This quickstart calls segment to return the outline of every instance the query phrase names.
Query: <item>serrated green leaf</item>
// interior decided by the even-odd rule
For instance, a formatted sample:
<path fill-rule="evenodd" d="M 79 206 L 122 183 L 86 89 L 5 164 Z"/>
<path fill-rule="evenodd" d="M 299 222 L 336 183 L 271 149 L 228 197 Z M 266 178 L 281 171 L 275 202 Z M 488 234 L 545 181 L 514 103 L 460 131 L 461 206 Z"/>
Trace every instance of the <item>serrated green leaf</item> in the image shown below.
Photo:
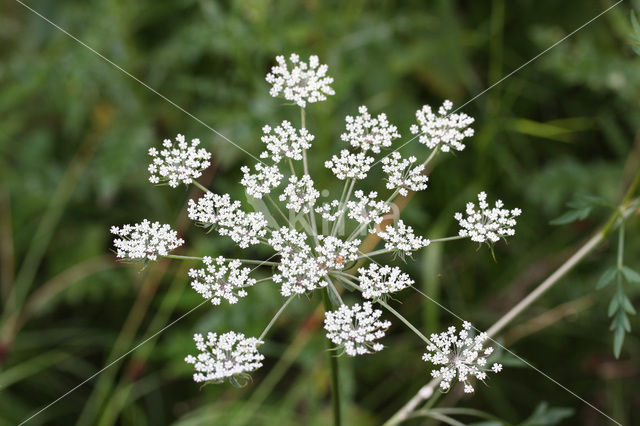
<path fill-rule="evenodd" d="M 622 271 L 623 274 L 626 279 L 629 283 L 640 283 L 640 274 L 632 269 L 626 266 L 623 266 Z"/>
<path fill-rule="evenodd" d="M 608 316 L 611 317 L 615 314 L 619 306 L 619 302 L 618 297 L 614 296 L 611 300 L 608 309 Z"/>
<path fill-rule="evenodd" d="M 601 289 L 605 287 L 611 283 L 615 277 L 618 271 L 618 268 L 614 266 L 607 269 L 600 278 L 596 286 L 596 289 Z"/>
<path fill-rule="evenodd" d="M 614 335 L 613 348 L 614 356 L 617 358 L 615 359 L 619 358 L 624 341 L 625 335 L 625 333 L 623 329 L 619 328 L 615 331 Z"/>
<path fill-rule="evenodd" d="M 640 48 L 639 46 L 635 46 L 633 45 L 631 46 L 633 51 L 638 55 L 640 55 Z"/>

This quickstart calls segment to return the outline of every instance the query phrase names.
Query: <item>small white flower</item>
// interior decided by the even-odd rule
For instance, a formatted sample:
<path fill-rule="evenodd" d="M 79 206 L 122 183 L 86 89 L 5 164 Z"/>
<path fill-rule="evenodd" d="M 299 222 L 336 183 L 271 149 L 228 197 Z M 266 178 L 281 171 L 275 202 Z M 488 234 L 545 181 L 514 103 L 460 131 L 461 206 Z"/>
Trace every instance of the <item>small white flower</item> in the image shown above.
<path fill-rule="evenodd" d="M 365 152 L 369 150 L 375 153 L 380 153 L 381 148 L 391 147 L 393 139 L 401 137 L 396 126 L 390 124 L 387 119 L 386 114 L 382 113 L 375 118 L 371 117 L 366 106 L 359 106 L 359 115 L 355 117 L 350 116 L 346 116 L 346 132 L 341 135 L 342 140 L 349 143 L 354 147 L 360 148 Z"/>
<path fill-rule="evenodd" d="M 301 252 L 309 253 L 311 250 L 310 246 L 306 243 L 307 235 L 294 229 L 284 226 L 272 232 L 268 242 L 269 245 L 283 257 L 288 257 Z"/>
<path fill-rule="evenodd" d="M 318 262 L 323 268 L 334 270 L 339 270 L 344 269 L 345 264 L 354 261 L 358 259 L 358 250 L 361 240 L 344 241 L 336 237 L 320 235 L 317 237 L 321 244 L 315 248 Z"/>
<path fill-rule="evenodd" d="M 112 226 L 109 232 L 121 238 L 114 239 L 114 245 L 117 257 L 133 260 L 138 259 L 156 260 L 158 256 L 164 256 L 168 255 L 170 251 L 184 244 L 184 240 L 178 237 L 176 231 L 172 230 L 169 225 L 156 222 L 151 222 L 145 219 L 140 223 L 132 225 L 127 224 L 120 227 Z"/>
<path fill-rule="evenodd" d="M 414 284 L 414 281 L 398 267 L 392 267 L 387 265 L 381 266 L 375 263 L 371 263 L 368 268 L 358 268 L 360 287 L 363 289 L 362 296 L 368 299 L 378 299 L 390 293 L 397 292 Z"/>
<path fill-rule="evenodd" d="M 260 243 L 267 233 L 268 223 L 264 216 L 261 212 L 254 212 L 246 213 L 238 210 L 235 222 L 232 226 L 218 228 L 218 234 L 228 236 L 241 248 L 246 248 Z"/>
<path fill-rule="evenodd" d="M 279 186 L 283 176 L 280 172 L 277 165 L 271 166 L 266 166 L 261 163 L 257 163 L 255 166 L 256 174 L 250 174 L 250 168 L 242 165 L 241 170 L 244 174 L 241 183 L 246 189 L 247 194 L 255 198 L 260 199 L 265 195 L 270 194 L 271 190 Z"/>
<path fill-rule="evenodd" d="M 371 353 L 381 351 L 384 346 L 377 341 L 385 336 L 385 332 L 392 324 L 388 321 L 381 321 L 382 310 L 373 310 L 371 302 L 365 302 L 361 305 L 356 303 L 351 308 L 346 305 L 341 305 L 337 311 L 327 311 L 325 315 L 324 327 L 327 332 L 327 338 L 333 342 L 337 347 L 342 347 L 348 356 L 353 356 Z"/>
<path fill-rule="evenodd" d="M 206 382 L 210 381 L 220 383 L 226 379 L 237 380 L 238 377 L 243 378 L 248 373 L 261 367 L 264 356 L 258 352 L 257 347 L 264 342 L 252 337 L 247 339 L 242 333 L 229 332 L 219 335 L 209 332 L 206 341 L 200 333 L 193 334 L 196 347 L 200 352 L 197 356 L 190 355 L 185 358 L 186 362 L 193 365 L 196 371 L 193 377 L 195 382 Z"/>
<path fill-rule="evenodd" d="M 389 212 L 391 208 L 390 205 L 382 201 L 376 201 L 377 193 L 376 191 L 371 192 L 366 196 L 362 190 L 358 190 L 353 193 L 355 197 L 359 201 L 347 201 L 348 217 L 363 225 L 372 223 L 379 224 L 384 219 L 384 215 Z"/>
<path fill-rule="evenodd" d="M 154 158 L 148 169 L 151 175 L 149 181 L 156 184 L 166 182 L 172 187 L 177 187 L 179 183 L 190 184 L 197 178 L 201 176 L 201 172 L 210 165 L 211 154 L 202 148 L 196 149 L 200 143 L 199 139 L 192 139 L 190 146 L 183 135 L 178 134 L 176 138 L 177 145 L 174 145 L 172 141 L 168 139 L 164 140 L 163 145 L 164 149 L 159 152 L 154 148 L 149 149 L 149 155 Z"/>
<path fill-rule="evenodd" d="M 366 155 L 364 151 L 356 154 L 351 153 L 347 150 L 341 150 L 340 157 L 334 155 L 331 160 L 325 161 L 325 167 L 331 170 L 338 179 L 343 180 L 350 178 L 358 180 L 366 178 L 369 171 L 374 160 L 374 158 Z"/>
<path fill-rule="evenodd" d="M 406 226 L 402 220 L 398 220 L 397 224 L 386 226 L 385 231 L 378 231 L 377 233 L 385 242 L 385 249 L 392 251 L 398 252 L 402 255 L 411 255 L 412 252 L 420 249 L 429 245 L 430 241 L 420 236 L 415 235 L 411 226 Z"/>
<path fill-rule="evenodd" d="M 326 203 L 320 206 L 316 207 L 315 211 L 320 214 L 322 218 L 326 220 L 331 222 L 335 222 L 345 212 L 345 208 L 339 208 L 340 204 L 338 200 L 333 200 L 329 203 Z"/>
<path fill-rule="evenodd" d="M 207 193 L 197 201 L 189 200 L 188 211 L 188 217 L 201 226 L 212 228 L 216 228 L 220 235 L 229 236 L 241 248 L 245 248 L 260 243 L 262 238 L 266 236 L 268 223 L 264 216 L 261 212 L 255 212 L 247 213 L 241 210 L 239 201 L 232 201 L 228 194 L 220 195 L 211 193 Z"/>
<path fill-rule="evenodd" d="M 229 194 L 220 195 L 209 192 L 196 201 L 190 199 L 188 202 L 188 217 L 200 226 L 207 227 L 211 227 L 219 224 L 222 226 L 233 226 L 236 218 L 236 213 L 240 208 L 241 204 L 238 200 L 232 202 Z"/>
<path fill-rule="evenodd" d="M 415 191 L 423 190 L 427 188 L 428 177 L 423 174 L 424 164 L 413 167 L 413 164 L 417 161 L 416 157 L 411 156 L 407 159 L 402 159 L 401 155 L 397 152 L 392 152 L 390 156 L 386 156 L 381 160 L 383 164 L 383 171 L 388 174 L 388 180 L 386 186 L 389 189 L 399 189 L 399 193 L 404 196 L 408 195 L 408 190 Z"/>
<path fill-rule="evenodd" d="M 211 300 L 212 304 L 217 305 L 221 304 L 221 299 L 225 299 L 231 304 L 237 303 L 239 299 L 247 295 L 245 288 L 253 286 L 257 281 L 249 277 L 250 269 L 246 267 L 241 269 L 242 263 L 238 260 L 234 260 L 227 262 L 223 257 L 219 257 L 214 260 L 210 257 L 206 257 L 202 259 L 206 268 L 198 269 L 190 269 L 188 274 L 191 279 L 191 287 L 206 299 Z"/>
<path fill-rule="evenodd" d="M 453 105 L 450 101 L 446 100 L 438 110 L 437 115 L 433 112 L 430 106 L 426 105 L 415 113 L 418 123 L 411 126 L 410 130 L 412 134 L 419 134 L 419 142 L 432 149 L 438 146 L 444 152 L 449 152 L 452 148 L 460 152 L 466 147 L 462 142 L 464 138 L 473 136 L 474 130 L 469 127 L 475 120 L 464 113 L 456 114 L 447 113 L 452 109 Z"/>
<path fill-rule="evenodd" d="M 286 201 L 286 207 L 291 210 L 298 212 L 308 213 L 312 211 L 315 203 L 320 194 L 314 187 L 313 182 L 309 175 L 304 174 L 300 179 L 296 176 L 290 176 L 289 183 L 285 189 L 283 194 L 279 196 L 280 201 Z"/>
<path fill-rule="evenodd" d="M 271 84 L 270 95 L 274 97 L 281 95 L 287 100 L 294 102 L 303 108 L 309 103 L 313 103 L 326 100 L 326 96 L 335 94 L 334 90 L 330 86 L 333 82 L 333 78 L 327 76 L 328 65 L 320 64 L 317 55 L 310 56 L 308 63 L 301 61 L 297 54 L 291 54 L 289 58 L 292 67 L 290 71 L 284 56 L 276 56 L 277 65 L 272 67 L 271 71 L 266 77 L 266 81 Z"/>
<path fill-rule="evenodd" d="M 322 278 L 326 272 L 326 268 L 321 268 L 318 262 L 311 254 L 311 247 L 306 243 L 307 235 L 287 227 L 282 227 L 277 230 L 273 231 L 268 241 L 269 245 L 280 254 L 281 258 L 277 268 L 279 273 L 273 276 L 273 281 L 281 286 L 281 294 L 287 297 L 293 294 L 301 294 L 327 285 Z"/>
<path fill-rule="evenodd" d="M 270 126 L 264 126 L 263 131 L 264 135 L 261 138 L 262 142 L 266 144 L 267 151 L 263 152 L 260 156 L 262 158 L 270 158 L 278 164 L 284 156 L 296 160 L 302 160 L 303 156 L 303 150 L 311 148 L 311 142 L 315 137 L 309 133 L 307 129 L 296 130 L 289 122 L 285 120 L 278 126 L 272 130 Z"/>
<path fill-rule="evenodd" d="M 326 270 L 319 265 L 318 261 L 305 250 L 293 254 L 282 258 L 277 268 L 280 274 L 275 274 L 272 279 L 281 286 L 281 294 L 286 297 L 296 294 L 302 294 L 316 289 L 320 287 L 324 287 L 328 284 L 321 278 L 326 274 Z"/>
<path fill-rule="evenodd" d="M 457 335 L 455 327 L 449 327 L 447 331 L 439 334 L 433 334 L 429 337 L 432 344 L 427 345 L 427 352 L 423 354 L 423 360 L 441 368 L 431 371 L 432 377 L 441 379 L 440 386 L 443 391 L 449 390 L 453 381 L 457 380 L 465 385 L 464 389 L 465 393 L 472 393 L 474 389 L 469 380 L 474 377 L 483 382 L 487 376 L 487 371 L 491 370 L 496 373 L 502 370 L 502 365 L 494 363 L 491 369 L 487 368 L 487 361 L 486 357 L 492 353 L 492 348 L 484 348 L 484 343 L 488 338 L 486 332 L 474 337 L 470 336 L 471 323 L 464 322 L 463 327 Z"/>
<path fill-rule="evenodd" d="M 472 241 L 481 243 L 486 242 L 490 244 L 498 241 L 502 238 L 514 235 L 516 231 L 512 228 L 516 225 L 516 218 L 523 212 L 518 208 L 509 210 L 504 208 L 501 200 L 497 200 L 494 207 L 490 209 L 489 204 L 485 201 L 487 196 L 485 192 L 478 193 L 478 210 L 473 202 L 467 203 L 465 215 L 459 212 L 454 214 L 454 218 L 459 222 L 460 228 L 459 235 L 465 237 L 470 237 Z"/>

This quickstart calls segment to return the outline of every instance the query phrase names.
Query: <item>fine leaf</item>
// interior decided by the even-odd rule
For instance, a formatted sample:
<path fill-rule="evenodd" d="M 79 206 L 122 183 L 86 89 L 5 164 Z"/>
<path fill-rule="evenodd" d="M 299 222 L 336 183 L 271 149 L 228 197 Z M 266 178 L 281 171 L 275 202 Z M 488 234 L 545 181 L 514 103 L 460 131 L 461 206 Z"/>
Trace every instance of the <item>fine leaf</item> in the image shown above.
<path fill-rule="evenodd" d="M 624 310 L 628 313 L 635 316 L 636 312 L 631 302 L 627 296 L 625 295 L 622 302 Z"/>
<path fill-rule="evenodd" d="M 626 266 L 623 266 L 622 271 L 624 276 L 629 283 L 640 283 L 640 274 L 632 269 Z"/>
<path fill-rule="evenodd" d="M 559 424 L 563 420 L 572 416 L 574 412 L 572 408 L 556 407 L 549 407 L 548 403 L 542 401 L 536 408 L 531 416 L 518 426 L 538 426 Z"/>
<path fill-rule="evenodd" d="M 640 24 L 639 24 L 634 11 L 631 11 L 631 21 L 634 32 L 636 37 L 640 38 Z"/>
<path fill-rule="evenodd" d="M 608 309 L 608 316 L 611 317 L 615 314 L 619 306 L 619 300 L 615 295 L 611 300 Z"/>
<path fill-rule="evenodd" d="M 591 207 L 586 207 L 581 209 L 568 211 L 562 215 L 550 221 L 550 225 L 562 225 L 567 224 L 573 222 L 577 220 L 583 220 L 588 216 L 591 211 Z"/>
<path fill-rule="evenodd" d="M 616 359 L 619 358 L 621 351 L 622 346 L 624 342 L 625 334 L 624 330 L 620 328 L 617 328 L 614 334 L 614 338 L 613 349 Z"/>
<path fill-rule="evenodd" d="M 607 269 L 600 278 L 596 286 L 596 289 L 601 289 L 605 287 L 611 283 L 615 277 L 618 271 L 618 268 L 614 266 Z"/>
<path fill-rule="evenodd" d="M 570 223 L 576 220 L 585 220 L 596 206 L 609 206 L 605 200 L 600 197 L 587 194 L 580 194 L 574 196 L 572 200 L 566 203 L 567 206 L 570 210 L 566 212 L 562 215 L 550 221 L 550 224 L 555 225 L 562 225 Z"/>

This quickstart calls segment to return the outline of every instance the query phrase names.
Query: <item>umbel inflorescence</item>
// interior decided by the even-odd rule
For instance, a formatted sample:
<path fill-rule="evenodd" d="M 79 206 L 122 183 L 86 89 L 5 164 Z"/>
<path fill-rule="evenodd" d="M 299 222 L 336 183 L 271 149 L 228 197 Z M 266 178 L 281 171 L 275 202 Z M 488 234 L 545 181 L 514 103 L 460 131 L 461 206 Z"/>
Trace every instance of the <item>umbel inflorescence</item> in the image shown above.
<path fill-rule="evenodd" d="M 381 306 L 408 324 L 404 318 L 387 304 L 392 296 L 414 284 L 413 279 L 399 267 L 378 263 L 373 257 L 388 254 L 405 258 L 434 243 L 465 238 L 481 243 L 491 244 L 513 234 L 519 209 L 505 210 L 500 201 L 490 210 L 484 191 L 478 195 L 479 205 L 468 203 L 465 214 L 455 213 L 460 229 L 457 236 L 432 240 L 416 234 L 412 227 L 392 215 L 392 206 L 396 197 L 427 189 L 426 169 L 439 152 L 462 151 L 465 147 L 464 140 L 473 135 L 472 118 L 463 113 L 454 113 L 448 100 L 434 113 L 428 105 L 416 111 L 417 123 L 409 130 L 425 148 L 422 157 L 404 156 L 393 148 L 401 134 L 383 113 L 372 115 L 366 106 L 359 106 L 357 115 L 346 116 L 341 148 L 324 163 L 343 187 L 326 200 L 309 172 L 309 150 L 313 148 L 314 136 L 306 126 L 306 107 L 334 94 L 328 68 L 312 55 L 306 63 L 293 53 L 288 61 L 280 55 L 266 79 L 271 85 L 270 93 L 300 106 L 300 127 L 289 121 L 264 125 L 261 138 L 265 149 L 256 165 L 242 167 L 241 182 L 249 201 L 258 200 L 247 204 L 266 207 L 254 211 L 228 194 L 215 194 L 195 181 L 209 164 L 210 154 L 201 148 L 197 139 L 188 142 L 179 134 L 175 143 L 165 139 L 162 150 L 151 149 L 150 182 L 172 186 L 193 184 L 205 191 L 203 197 L 188 202 L 188 216 L 197 225 L 231 240 L 242 249 L 260 245 L 270 248 L 272 255 L 266 259 L 231 259 L 209 253 L 200 258 L 202 265 L 189 270 L 192 289 L 214 305 L 239 303 L 255 285 L 270 285 L 285 298 L 281 307 L 259 337 L 246 337 L 239 332 L 196 334 L 194 338 L 199 354 L 185 358 L 195 368 L 194 381 L 199 382 L 243 381 L 248 373 L 262 366 L 263 357 L 258 350 L 274 322 L 293 298 L 322 290 L 330 306 L 325 315 L 324 327 L 327 336 L 339 353 L 356 356 L 380 351 L 390 322 L 384 318 Z M 473 338 L 470 324 L 466 323 L 456 336 L 454 328 L 427 338 L 414 328 L 410 328 L 427 344 L 423 359 L 435 365 L 432 376 L 441 380 L 441 389 L 448 390 L 455 379 L 462 382 L 467 392 L 472 391 L 471 379 L 485 380 L 488 369 L 496 373 L 502 368 L 498 363 L 487 369 L 491 348 L 485 349 L 486 333 Z M 151 261 L 159 257 L 182 258 L 168 253 L 185 243 L 169 226 L 146 220 L 138 224 L 112 228 L 117 257 L 131 261 Z M 364 254 L 360 249 L 362 240 L 371 234 L 382 240 L 382 248 Z M 374 183 L 383 175 L 386 183 L 375 191 L 366 190 L 363 182 L 376 167 Z M 349 304 L 343 302 L 341 294 L 344 288 L 354 291 L 365 300 Z M 273 272 L 268 277 L 257 280 L 251 273 L 258 268 Z"/>

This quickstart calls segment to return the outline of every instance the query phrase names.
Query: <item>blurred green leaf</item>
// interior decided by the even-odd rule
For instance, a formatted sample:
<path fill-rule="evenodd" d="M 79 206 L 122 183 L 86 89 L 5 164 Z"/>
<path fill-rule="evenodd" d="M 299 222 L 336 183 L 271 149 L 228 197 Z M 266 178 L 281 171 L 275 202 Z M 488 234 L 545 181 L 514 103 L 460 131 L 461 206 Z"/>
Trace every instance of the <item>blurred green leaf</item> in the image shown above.
<path fill-rule="evenodd" d="M 627 281 L 631 283 L 640 283 L 640 274 L 632 269 L 626 266 L 623 266 L 622 271 L 623 274 Z"/>
<path fill-rule="evenodd" d="M 605 287 L 611 283 L 615 277 L 618 272 L 618 268 L 615 266 L 608 268 L 603 274 L 599 280 L 596 286 L 596 289 L 601 289 Z"/>
<path fill-rule="evenodd" d="M 556 407 L 550 407 L 547 402 L 541 402 L 536 408 L 530 417 L 518 425 L 521 426 L 542 426 L 559 424 L 562 421 L 570 417 L 574 414 L 574 410 L 570 408 Z"/>

